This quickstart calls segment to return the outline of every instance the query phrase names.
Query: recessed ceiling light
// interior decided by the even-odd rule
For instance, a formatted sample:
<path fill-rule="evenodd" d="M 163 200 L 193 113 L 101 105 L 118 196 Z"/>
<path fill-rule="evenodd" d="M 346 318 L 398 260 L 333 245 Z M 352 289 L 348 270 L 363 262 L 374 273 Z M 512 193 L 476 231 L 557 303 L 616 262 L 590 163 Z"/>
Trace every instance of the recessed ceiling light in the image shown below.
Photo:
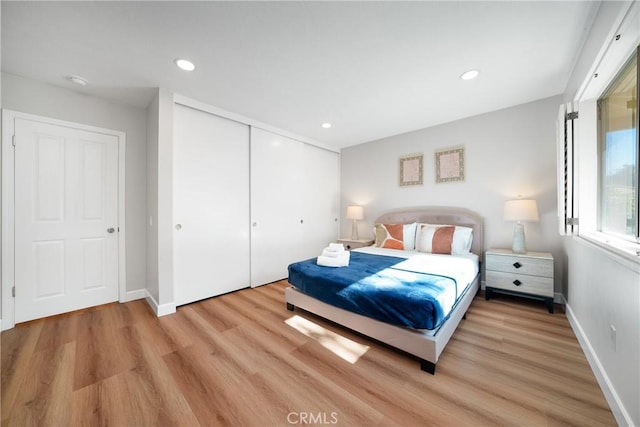
<path fill-rule="evenodd" d="M 321 125 L 322 128 L 327 129 L 331 128 L 331 123 L 326 122 Z"/>
<path fill-rule="evenodd" d="M 181 69 L 187 71 L 192 71 L 195 69 L 195 65 L 191 62 L 185 59 L 177 59 L 173 62 Z"/>
<path fill-rule="evenodd" d="M 88 82 L 85 78 L 78 76 L 74 75 L 65 76 L 67 77 L 65 78 L 73 83 L 83 86 L 85 86 L 89 83 Z"/>
<path fill-rule="evenodd" d="M 477 70 L 469 70 L 461 75 L 460 78 L 464 80 L 470 80 L 475 78 L 479 75 L 479 71 Z"/>

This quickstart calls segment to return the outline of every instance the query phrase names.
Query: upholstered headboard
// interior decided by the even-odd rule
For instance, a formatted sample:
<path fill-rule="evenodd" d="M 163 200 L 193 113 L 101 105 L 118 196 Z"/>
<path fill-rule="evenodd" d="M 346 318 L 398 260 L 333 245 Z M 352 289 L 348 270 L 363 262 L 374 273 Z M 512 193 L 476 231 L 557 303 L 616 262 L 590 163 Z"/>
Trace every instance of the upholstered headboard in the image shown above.
<path fill-rule="evenodd" d="M 417 207 L 387 212 L 376 219 L 374 223 L 409 223 L 416 222 L 421 223 L 442 224 L 455 225 L 469 227 L 473 228 L 473 238 L 471 252 L 479 255 L 481 260 L 483 259 L 484 249 L 483 224 L 483 219 L 477 214 L 469 210 L 463 208 L 447 207 Z"/>

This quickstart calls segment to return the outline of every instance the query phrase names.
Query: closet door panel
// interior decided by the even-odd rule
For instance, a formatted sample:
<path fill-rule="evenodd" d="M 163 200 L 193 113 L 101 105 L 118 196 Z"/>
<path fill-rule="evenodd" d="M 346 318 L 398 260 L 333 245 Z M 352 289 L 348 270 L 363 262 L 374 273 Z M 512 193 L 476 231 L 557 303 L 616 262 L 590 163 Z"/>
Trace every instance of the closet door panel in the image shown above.
<path fill-rule="evenodd" d="M 243 288 L 249 286 L 250 252 L 249 227 L 249 126 L 176 104 L 174 114 L 174 288 L 176 304 L 180 305 Z"/>
<path fill-rule="evenodd" d="M 251 129 L 251 285 L 256 286 L 272 282 L 287 277 L 287 265 L 300 259 L 299 243 L 304 225 L 302 200 L 306 190 L 303 183 L 304 169 L 304 143 L 256 128 Z"/>
<path fill-rule="evenodd" d="M 338 238 L 339 186 L 339 158 L 337 153 L 310 145 L 305 144 L 304 153 L 304 179 L 306 191 L 302 194 L 303 206 L 305 207 L 303 237 L 300 243 L 300 255 L 302 259 L 318 256 L 324 247 Z"/>

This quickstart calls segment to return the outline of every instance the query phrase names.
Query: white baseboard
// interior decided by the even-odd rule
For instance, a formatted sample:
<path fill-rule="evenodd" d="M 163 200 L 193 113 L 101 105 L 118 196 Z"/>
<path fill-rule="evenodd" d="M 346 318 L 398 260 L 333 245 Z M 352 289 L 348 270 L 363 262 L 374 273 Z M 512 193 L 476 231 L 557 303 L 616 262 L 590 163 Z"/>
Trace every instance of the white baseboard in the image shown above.
<path fill-rule="evenodd" d="M 565 307 L 567 317 L 572 328 L 585 354 L 598 383 L 602 391 L 616 420 L 619 425 L 634 426 L 633 421 L 620 399 L 596 354 L 582 328 L 576 318 L 568 302 Z"/>
<path fill-rule="evenodd" d="M 146 298 L 146 290 L 144 289 L 137 289 L 139 290 L 127 291 L 126 293 L 122 299 L 119 301 L 122 303 L 128 302 L 132 301 Z"/>
<path fill-rule="evenodd" d="M 166 316 L 164 315 L 172 314 L 176 312 L 176 307 L 175 303 L 165 304 L 159 305 L 155 300 L 152 295 L 145 290 L 145 298 L 147 302 L 153 310 L 157 317 Z"/>

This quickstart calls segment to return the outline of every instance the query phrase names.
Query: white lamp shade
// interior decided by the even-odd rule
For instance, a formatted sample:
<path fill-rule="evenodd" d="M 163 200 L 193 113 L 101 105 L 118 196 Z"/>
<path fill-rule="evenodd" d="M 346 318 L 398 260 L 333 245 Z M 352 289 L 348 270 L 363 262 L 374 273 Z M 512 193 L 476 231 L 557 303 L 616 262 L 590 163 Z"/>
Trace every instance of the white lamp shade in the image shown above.
<path fill-rule="evenodd" d="M 515 200 L 506 201 L 504 207 L 504 219 L 508 221 L 531 221 L 536 222 L 539 220 L 536 200 L 528 199 L 519 199 Z"/>
<path fill-rule="evenodd" d="M 363 207 L 361 206 L 348 206 L 347 209 L 346 217 L 347 219 L 358 220 L 362 220 L 364 216 L 363 215 Z"/>

